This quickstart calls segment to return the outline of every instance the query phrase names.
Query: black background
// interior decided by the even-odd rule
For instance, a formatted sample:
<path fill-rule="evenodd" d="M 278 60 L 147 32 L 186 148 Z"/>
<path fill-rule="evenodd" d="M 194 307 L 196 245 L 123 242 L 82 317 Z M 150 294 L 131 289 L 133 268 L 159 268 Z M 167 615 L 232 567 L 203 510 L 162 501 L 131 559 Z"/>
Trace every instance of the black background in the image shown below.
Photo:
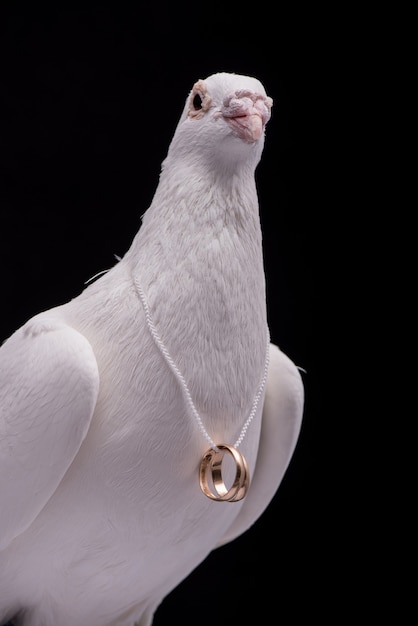
<path fill-rule="evenodd" d="M 160 168 L 190 88 L 196 80 L 222 70 L 259 77 L 275 104 L 257 177 L 263 234 L 271 337 L 302 369 L 306 393 L 305 415 L 299 442 L 283 483 L 267 511 L 245 535 L 210 555 L 159 607 L 154 626 L 293 623 L 334 617 L 335 606 L 329 599 L 347 591 L 341 583 L 349 540 L 338 503 L 342 489 L 335 461 L 343 435 L 329 409 L 330 388 L 327 346 L 338 336 L 337 305 L 334 289 L 339 233 L 346 219 L 346 196 L 335 188 L 335 168 L 341 105 L 336 76 L 350 73 L 338 43 L 344 27 L 344 16 L 323 15 L 317 8 L 290 11 L 279 3 L 273 16 L 265 5 L 152 3 L 124 6 L 120 3 L 92 3 L 82 9 L 62 3 L 46 8 L 3 3 L 0 24 L 0 87 L 1 109 L 0 142 L 0 251 L 2 288 L 0 342 L 33 315 L 78 295 L 88 278 L 114 264 L 114 255 L 124 255 L 155 192 Z M 342 599 L 338 608 L 344 615 L 353 601 Z M 354 584 L 356 598 L 362 591 Z"/>

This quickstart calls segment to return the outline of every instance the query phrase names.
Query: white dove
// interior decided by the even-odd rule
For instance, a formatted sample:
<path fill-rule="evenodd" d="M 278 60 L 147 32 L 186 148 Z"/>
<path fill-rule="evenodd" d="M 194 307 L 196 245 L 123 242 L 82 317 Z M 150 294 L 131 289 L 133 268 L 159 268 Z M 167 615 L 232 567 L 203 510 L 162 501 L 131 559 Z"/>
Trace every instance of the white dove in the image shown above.
<path fill-rule="evenodd" d="M 263 150 L 265 126 L 270 117 L 272 102 L 257 78 L 219 72 L 193 85 L 164 161 L 155 195 L 127 254 L 113 267 L 69 302 L 35 316 L 3 343 L 0 352 L 0 624 L 11 619 L 16 626 L 150 626 L 159 603 L 215 548 L 238 537 L 258 519 L 276 493 L 294 451 L 302 422 L 304 391 L 298 368 L 277 346 L 269 343 L 262 244 L 255 171 Z"/>

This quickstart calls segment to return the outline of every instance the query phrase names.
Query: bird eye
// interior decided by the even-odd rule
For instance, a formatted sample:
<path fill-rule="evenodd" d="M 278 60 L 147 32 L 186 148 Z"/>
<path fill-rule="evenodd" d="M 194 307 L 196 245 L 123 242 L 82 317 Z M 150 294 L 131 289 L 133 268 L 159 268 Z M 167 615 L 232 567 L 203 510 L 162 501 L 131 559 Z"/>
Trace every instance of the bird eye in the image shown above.
<path fill-rule="evenodd" d="M 198 94 L 200 93 L 196 93 L 193 99 L 192 103 L 195 110 L 199 110 L 202 109 L 203 104 L 202 97 Z"/>

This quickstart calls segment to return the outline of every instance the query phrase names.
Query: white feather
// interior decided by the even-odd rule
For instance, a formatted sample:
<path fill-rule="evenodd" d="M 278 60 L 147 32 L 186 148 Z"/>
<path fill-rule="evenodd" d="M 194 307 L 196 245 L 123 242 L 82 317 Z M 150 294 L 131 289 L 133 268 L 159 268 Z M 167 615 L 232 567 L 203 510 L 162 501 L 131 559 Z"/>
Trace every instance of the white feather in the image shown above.
<path fill-rule="evenodd" d="M 159 334 L 185 379 L 205 427 L 215 442 L 234 443 L 250 412 L 264 370 L 267 321 L 262 246 L 254 173 L 262 153 L 264 137 L 260 132 L 270 117 L 271 102 L 258 79 L 231 74 L 217 74 L 197 83 L 190 93 L 163 165 L 155 196 L 128 253 L 115 266 L 68 303 L 33 318 L 0 348 L 0 621 L 12 618 L 21 626 L 73 626 L 150 625 L 155 610 L 164 597 L 216 547 L 245 531 L 263 512 L 281 482 L 297 441 L 303 409 L 303 389 L 297 368 L 273 346 L 265 396 L 240 447 L 254 477 L 247 497 L 239 503 L 215 503 L 204 496 L 198 486 L 198 465 L 207 445 L 193 416 L 188 413 L 179 384 L 150 335 L 136 285 L 144 290 Z"/>

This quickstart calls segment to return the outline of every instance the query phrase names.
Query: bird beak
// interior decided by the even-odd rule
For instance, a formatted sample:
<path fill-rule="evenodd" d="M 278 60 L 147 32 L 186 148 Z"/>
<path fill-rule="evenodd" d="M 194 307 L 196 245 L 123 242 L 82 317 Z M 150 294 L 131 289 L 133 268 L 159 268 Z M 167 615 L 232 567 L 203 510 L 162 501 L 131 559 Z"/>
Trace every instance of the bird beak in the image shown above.
<path fill-rule="evenodd" d="M 241 90 L 227 96 L 224 100 L 221 109 L 221 115 L 229 125 L 235 135 L 247 143 L 255 143 L 263 134 L 265 125 L 270 118 L 271 113 L 272 99 L 253 92 L 248 90 Z"/>
<path fill-rule="evenodd" d="M 227 117 L 225 118 L 231 127 L 233 131 L 239 138 L 248 143 L 254 143 L 260 138 L 264 130 L 264 124 L 261 116 L 259 112 L 246 115 L 234 117 Z"/>

